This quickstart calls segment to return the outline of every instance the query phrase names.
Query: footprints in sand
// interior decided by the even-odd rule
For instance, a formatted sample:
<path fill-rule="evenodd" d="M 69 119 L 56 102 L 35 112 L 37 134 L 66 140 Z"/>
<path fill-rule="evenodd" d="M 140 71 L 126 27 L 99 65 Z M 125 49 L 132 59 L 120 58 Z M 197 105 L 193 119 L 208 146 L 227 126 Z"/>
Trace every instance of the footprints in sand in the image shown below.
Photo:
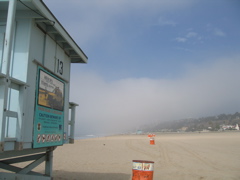
<path fill-rule="evenodd" d="M 215 165 L 215 164 L 205 157 L 201 155 L 193 149 L 189 148 L 189 144 L 187 149 L 182 143 L 175 141 L 171 141 L 170 143 L 167 141 L 156 140 L 156 145 L 149 145 L 147 141 L 142 140 L 134 141 L 134 139 L 129 139 L 127 140 L 126 141 L 126 146 L 137 153 L 141 154 L 145 158 L 149 158 L 146 160 L 151 160 L 158 164 L 161 168 L 167 168 L 171 167 L 180 168 L 184 171 L 186 170 L 187 172 L 187 167 L 183 166 L 182 162 L 186 161 L 194 161 L 191 163 L 195 163 L 202 164 L 202 166 L 207 166 L 210 168 L 218 171 L 219 170 Z"/>

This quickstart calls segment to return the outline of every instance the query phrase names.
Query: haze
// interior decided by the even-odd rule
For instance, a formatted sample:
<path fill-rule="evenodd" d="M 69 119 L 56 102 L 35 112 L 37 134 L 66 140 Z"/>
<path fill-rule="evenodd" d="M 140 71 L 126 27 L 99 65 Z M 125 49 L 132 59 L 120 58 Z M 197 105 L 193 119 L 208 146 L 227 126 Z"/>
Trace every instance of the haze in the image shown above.
<path fill-rule="evenodd" d="M 76 137 L 81 134 L 118 133 L 131 129 L 136 129 L 145 124 L 169 120 L 174 120 L 191 117 L 200 117 L 216 115 L 223 113 L 234 113 L 240 110 L 240 85 L 239 80 L 240 74 L 239 70 L 240 64 L 240 10 L 240 2 L 236 0 L 200 0 L 184 0 L 180 1 L 174 0 L 131 0 L 101 0 L 79 1 L 71 0 L 67 1 L 59 0 L 45 1 L 45 3 L 89 58 L 88 64 L 73 64 L 71 75 L 71 101 L 78 103 L 76 129 Z"/>

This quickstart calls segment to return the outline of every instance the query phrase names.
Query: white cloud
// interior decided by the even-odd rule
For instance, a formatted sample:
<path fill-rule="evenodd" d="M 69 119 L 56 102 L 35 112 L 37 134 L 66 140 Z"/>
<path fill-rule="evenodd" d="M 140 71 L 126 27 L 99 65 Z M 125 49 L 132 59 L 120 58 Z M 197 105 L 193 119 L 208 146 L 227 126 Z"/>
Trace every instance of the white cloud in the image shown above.
<path fill-rule="evenodd" d="M 214 35 L 222 37 L 225 37 L 226 35 L 221 29 L 217 28 L 216 27 L 213 31 Z"/>
<path fill-rule="evenodd" d="M 185 35 L 182 37 L 178 37 L 174 40 L 181 43 L 187 42 L 187 41 L 192 44 L 198 43 L 202 43 L 202 37 L 197 33 L 193 31 L 188 32 L 186 35 Z"/>
<path fill-rule="evenodd" d="M 187 41 L 187 38 L 181 37 L 177 37 L 175 40 L 178 42 L 182 42 L 182 43 Z"/>
<path fill-rule="evenodd" d="M 187 33 L 186 37 L 188 38 L 197 37 L 198 34 L 195 32 L 190 32 L 188 33 Z"/>
<path fill-rule="evenodd" d="M 53 13 L 59 20 L 67 30 L 79 44 L 87 44 L 90 42 L 92 43 L 111 34 L 115 34 L 118 29 L 115 25 L 125 20 L 135 21 L 131 17 L 138 17 L 138 19 L 144 20 L 148 23 L 148 20 L 161 14 L 165 12 L 174 11 L 190 7 L 195 2 L 188 0 L 174 1 L 164 0 L 158 1 L 160 0 L 141 0 L 135 1 L 123 0 L 119 1 L 105 0 L 78 1 L 74 0 L 65 1 L 53 0 L 49 1 L 45 0 L 43 1 L 48 5 L 50 9 Z M 160 18 L 158 23 L 161 25 L 169 25 L 173 26 L 176 24 L 174 21 Z M 62 12 L 68 12 L 66 21 L 66 14 Z"/>
<path fill-rule="evenodd" d="M 71 99 L 78 104 L 77 113 L 76 132 L 79 133 L 86 130 L 90 133 L 99 132 L 119 132 L 133 127 L 136 128 L 140 125 L 150 123 L 154 121 L 172 120 L 189 117 L 196 117 L 210 115 L 216 115 L 222 113 L 234 113 L 240 109 L 240 98 L 239 94 L 240 84 L 236 81 L 240 75 L 238 68 L 240 65 L 239 57 L 235 59 L 230 58 L 218 60 L 212 64 L 207 64 L 201 67 L 189 67 L 185 77 L 180 78 L 176 80 L 140 78 L 138 79 L 132 78 L 119 80 L 112 82 L 106 82 L 100 75 L 89 73 L 76 73 L 72 79 L 71 94 Z"/>
<path fill-rule="evenodd" d="M 163 26 L 176 26 L 177 23 L 171 20 L 166 19 L 162 17 L 161 16 L 158 20 L 158 25 Z"/>

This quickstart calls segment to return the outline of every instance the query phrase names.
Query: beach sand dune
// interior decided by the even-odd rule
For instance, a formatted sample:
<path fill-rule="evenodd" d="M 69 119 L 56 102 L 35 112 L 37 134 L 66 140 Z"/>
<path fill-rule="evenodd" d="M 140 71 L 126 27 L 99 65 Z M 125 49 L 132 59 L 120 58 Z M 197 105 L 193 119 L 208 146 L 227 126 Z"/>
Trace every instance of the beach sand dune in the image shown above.
<path fill-rule="evenodd" d="M 132 160 L 143 160 L 154 161 L 154 180 L 238 180 L 240 179 L 240 132 L 222 132 L 220 133 L 185 133 L 167 134 L 169 133 L 156 134 L 155 141 L 155 145 L 151 145 L 147 135 L 123 135 L 80 140 L 75 141 L 75 144 L 70 144 L 58 147 L 54 152 L 53 176 L 55 180 L 131 180 L 132 176 Z M 36 168 L 34 171 L 43 172 L 44 164 Z"/>

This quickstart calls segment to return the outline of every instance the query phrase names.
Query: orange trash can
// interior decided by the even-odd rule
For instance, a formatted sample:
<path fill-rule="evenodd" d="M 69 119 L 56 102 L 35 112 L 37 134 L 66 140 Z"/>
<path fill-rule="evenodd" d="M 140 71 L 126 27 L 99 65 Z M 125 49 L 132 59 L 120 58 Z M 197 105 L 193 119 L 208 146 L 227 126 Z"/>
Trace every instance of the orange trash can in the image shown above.
<path fill-rule="evenodd" d="M 154 162 L 153 161 L 137 160 L 133 160 L 132 176 L 132 180 L 153 180 L 154 164 Z"/>
<path fill-rule="evenodd" d="M 154 138 L 150 138 L 150 145 L 155 145 L 155 141 Z"/>

